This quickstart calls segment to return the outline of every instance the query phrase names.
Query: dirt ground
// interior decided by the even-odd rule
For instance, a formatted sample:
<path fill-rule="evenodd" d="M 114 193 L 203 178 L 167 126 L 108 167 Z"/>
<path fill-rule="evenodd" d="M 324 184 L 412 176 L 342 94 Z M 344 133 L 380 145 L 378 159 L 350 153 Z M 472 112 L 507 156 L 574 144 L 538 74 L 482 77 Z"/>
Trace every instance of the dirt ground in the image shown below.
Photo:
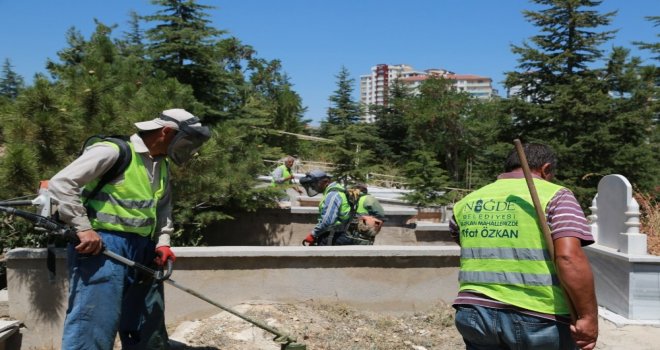
<path fill-rule="evenodd" d="M 264 302 L 255 302 L 240 305 L 234 309 L 292 336 L 299 343 L 305 344 L 308 350 L 332 350 L 337 349 L 350 350 L 414 350 L 435 349 L 439 350 L 464 349 L 464 344 L 453 323 L 453 309 L 447 305 L 438 305 L 426 312 L 402 315 L 391 315 L 360 311 L 341 305 L 316 304 L 311 302 L 292 304 L 280 304 Z M 191 350 L 196 349 L 279 350 L 281 345 L 273 341 L 274 336 L 226 312 L 222 312 L 206 319 L 185 322 L 170 330 L 170 336 L 175 345 L 174 350 Z M 660 327 L 633 325 L 618 327 L 613 323 L 601 318 L 599 323 L 600 333 L 597 349 L 611 350 L 620 349 L 630 349 L 645 350 L 657 349 L 660 342 Z"/>

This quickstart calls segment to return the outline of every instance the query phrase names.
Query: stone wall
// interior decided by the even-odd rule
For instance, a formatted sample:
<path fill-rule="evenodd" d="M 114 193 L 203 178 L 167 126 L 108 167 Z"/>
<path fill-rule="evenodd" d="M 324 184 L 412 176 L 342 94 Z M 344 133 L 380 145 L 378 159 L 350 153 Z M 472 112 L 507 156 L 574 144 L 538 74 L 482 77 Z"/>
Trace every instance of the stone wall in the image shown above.
<path fill-rule="evenodd" d="M 457 279 L 460 247 L 453 245 L 443 246 L 365 246 L 319 247 L 286 246 L 280 247 L 224 247 L 174 248 L 177 258 L 174 272 L 171 277 L 177 284 L 193 290 L 212 300 L 229 307 L 254 300 L 264 300 L 280 302 L 314 301 L 343 303 L 360 309 L 399 312 L 423 311 L 439 302 L 451 303 L 458 289 Z M 57 251 L 57 276 L 50 280 L 46 267 L 46 250 L 28 248 L 11 250 L 7 255 L 10 317 L 22 321 L 25 327 L 22 331 L 22 349 L 58 349 L 67 302 L 67 287 L 64 250 Z M 177 325 L 180 321 L 209 316 L 221 310 L 166 283 L 166 318 L 168 325 Z"/>
<path fill-rule="evenodd" d="M 317 221 L 318 211 L 317 207 L 296 207 L 288 209 L 262 209 L 252 213 L 238 213 L 232 214 L 234 219 L 214 223 L 204 232 L 205 244 L 211 246 L 299 246 L 307 234 L 311 232 Z M 397 209 L 386 209 L 387 219 L 380 233 L 376 238 L 374 245 L 441 245 L 454 244 L 449 235 L 448 222 L 417 221 L 416 226 L 405 224 L 418 213 L 414 208 L 399 208 Z"/>

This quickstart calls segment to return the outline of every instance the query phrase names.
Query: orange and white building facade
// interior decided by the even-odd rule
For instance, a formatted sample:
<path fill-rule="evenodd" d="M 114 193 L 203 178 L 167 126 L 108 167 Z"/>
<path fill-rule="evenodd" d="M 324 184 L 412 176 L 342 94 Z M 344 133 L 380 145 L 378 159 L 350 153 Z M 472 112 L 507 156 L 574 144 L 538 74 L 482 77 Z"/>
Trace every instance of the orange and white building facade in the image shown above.
<path fill-rule="evenodd" d="M 360 76 L 360 102 L 367 107 L 373 105 L 386 106 L 388 103 L 389 89 L 395 80 L 399 80 L 407 84 L 411 87 L 413 92 L 416 92 L 423 81 L 431 77 L 443 77 L 453 81 L 452 87 L 458 91 L 463 91 L 478 99 L 489 99 L 497 95 L 497 91 L 492 88 L 492 80 L 491 78 L 468 74 L 459 74 L 443 69 L 429 69 L 422 71 L 416 71 L 411 66 L 403 64 L 394 65 L 381 64 L 371 67 L 371 74 Z M 363 122 L 370 123 L 375 122 L 375 116 L 368 113 L 362 117 Z"/>

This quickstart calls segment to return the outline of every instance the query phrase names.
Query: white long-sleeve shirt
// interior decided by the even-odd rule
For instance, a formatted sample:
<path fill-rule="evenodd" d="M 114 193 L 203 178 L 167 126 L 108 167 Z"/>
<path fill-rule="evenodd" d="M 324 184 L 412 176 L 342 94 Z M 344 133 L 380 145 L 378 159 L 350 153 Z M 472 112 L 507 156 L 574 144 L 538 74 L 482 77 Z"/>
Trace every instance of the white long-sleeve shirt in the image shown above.
<path fill-rule="evenodd" d="M 111 145 L 100 143 L 96 143 L 86 149 L 83 154 L 59 172 L 49 180 L 48 188 L 52 198 L 57 205 L 60 219 L 75 228 L 77 232 L 92 229 L 86 210 L 82 203 L 81 196 L 83 187 L 87 184 L 98 178 L 111 168 L 119 156 L 119 151 Z M 157 218 L 155 234 L 158 238 L 157 246 L 170 245 L 170 234 L 174 231 L 171 217 L 172 209 L 170 184 L 168 180 L 163 197 L 159 200 L 157 208 Z M 136 133 L 129 138 L 136 153 L 141 157 L 150 180 L 152 189 L 157 190 L 160 185 L 160 171 L 161 163 L 166 160 L 164 156 L 152 158 L 147 147 Z M 124 181 L 123 173 L 110 183 L 120 183 Z"/>

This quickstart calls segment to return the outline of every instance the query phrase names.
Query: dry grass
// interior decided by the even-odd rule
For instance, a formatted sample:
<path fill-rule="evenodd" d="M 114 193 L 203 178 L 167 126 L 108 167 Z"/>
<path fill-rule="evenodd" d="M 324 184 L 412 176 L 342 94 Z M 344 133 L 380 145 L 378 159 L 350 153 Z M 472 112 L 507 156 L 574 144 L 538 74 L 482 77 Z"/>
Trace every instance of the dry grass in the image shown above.
<path fill-rule="evenodd" d="M 640 207 L 641 215 L 640 220 L 641 224 L 640 231 L 648 235 L 648 253 L 654 255 L 660 256 L 660 202 L 657 195 L 660 191 L 660 187 L 655 193 L 643 193 L 637 192 L 633 195 Z"/>

